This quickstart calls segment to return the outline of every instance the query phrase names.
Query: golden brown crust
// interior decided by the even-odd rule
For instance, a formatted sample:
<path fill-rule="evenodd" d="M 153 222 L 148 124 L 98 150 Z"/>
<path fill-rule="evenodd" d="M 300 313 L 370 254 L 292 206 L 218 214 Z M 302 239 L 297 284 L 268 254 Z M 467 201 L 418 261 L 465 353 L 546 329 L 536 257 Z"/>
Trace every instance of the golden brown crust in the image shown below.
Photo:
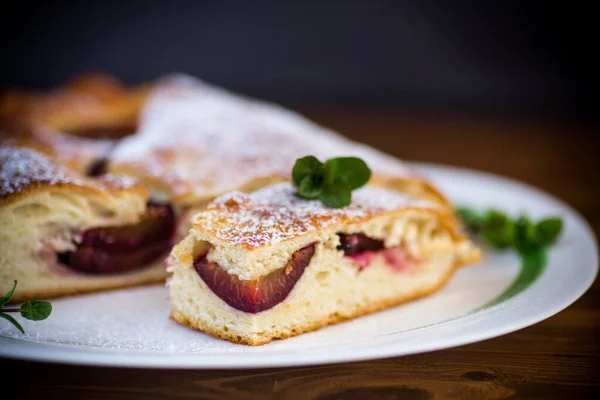
<path fill-rule="evenodd" d="M 109 198 L 110 196 L 139 195 L 148 198 L 149 194 L 146 188 L 139 183 L 129 178 L 106 175 L 96 179 L 87 178 L 73 171 L 59 165 L 37 152 L 29 149 L 14 147 L 0 146 L 0 207 L 7 205 L 25 196 L 50 189 L 54 190 L 58 189 L 67 192 L 75 192 Z"/>
<path fill-rule="evenodd" d="M 217 338 L 229 341 L 233 343 L 254 346 L 264 345 L 274 340 L 280 340 L 317 330 L 326 326 L 336 324 L 380 311 L 406 303 L 429 295 L 439 290 L 445 285 L 455 272 L 457 266 L 455 263 L 442 278 L 438 284 L 432 288 L 425 290 L 421 289 L 409 294 L 370 304 L 349 314 L 344 314 L 336 313 L 322 320 L 314 322 L 308 325 L 296 327 L 294 329 L 280 333 L 274 336 L 266 336 L 255 338 L 248 336 L 243 336 L 233 332 L 214 329 L 199 319 L 194 320 L 184 315 L 176 309 L 172 307 L 170 318 L 180 324 L 203 332 Z"/>
<path fill-rule="evenodd" d="M 432 218 L 439 218 L 442 225 L 452 236 L 458 235 L 453 228 L 451 220 L 442 206 L 417 199 L 392 189 L 369 185 L 352 193 L 352 201 L 348 206 L 336 209 L 328 207 L 318 200 L 308 200 L 299 198 L 296 194 L 296 189 L 289 183 L 278 183 L 248 194 L 233 192 L 220 197 L 213 201 L 201 212 L 195 216 L 193 231 L 196 235 L 207 235 L 218 241 L 232 245 L 238 245 L 250 250 L 297 238 L 328 227 L 354 223 L 362 223 L 379 216 L 415 211 L 430 214 Z"/>

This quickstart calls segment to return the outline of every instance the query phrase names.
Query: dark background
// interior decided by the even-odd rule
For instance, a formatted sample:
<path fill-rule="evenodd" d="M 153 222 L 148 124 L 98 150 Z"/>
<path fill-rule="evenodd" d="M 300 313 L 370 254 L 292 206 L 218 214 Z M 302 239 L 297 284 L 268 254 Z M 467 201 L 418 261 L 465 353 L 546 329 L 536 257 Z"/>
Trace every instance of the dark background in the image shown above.
<path fill-rule="evenodd" d="M 594 93 L 590 62 L 596 47 L 592 26 L 587 22 L 593 14 L 575 2 L 553 4 L 549 2 L 385 1 L 126 1 L 105 0 L 72 2 L 22 1 L 3 5 L 0 14 L 0 36 L 2 43 L 0 86 L 52 87 L 83 71 L 109 72 L 130 83 L 150 80 L 169 72 L 186 72 L 237 91 L 290 105 L 315 104 L 340 104 L 388 106 L 407 111 L 540 114 L 584 117 L 592 115 Z"/>

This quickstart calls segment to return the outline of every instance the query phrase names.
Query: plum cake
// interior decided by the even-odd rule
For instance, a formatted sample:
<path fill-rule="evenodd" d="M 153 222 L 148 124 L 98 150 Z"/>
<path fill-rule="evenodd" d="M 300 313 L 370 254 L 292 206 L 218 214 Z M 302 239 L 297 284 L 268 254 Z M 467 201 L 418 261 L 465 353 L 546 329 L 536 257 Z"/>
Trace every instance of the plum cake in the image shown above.
<path fill-rule="evenodd" d="M 148 203 L 149 193 L 145 187 L 129 178 L 104 175 L 96 179 L 86 177 L 74 171 L 58 165 L 34 150 L 0 146 L 0 293 L 8 292 L 17 279 L 19 288 L 10 301 L 18 302 L 36 298 L 47 298 L 124 287 L 153 282 L 163 282 L 166 276 L 164 260 L 173 245 L 176 222 L 171 205 Z"/>
<path fill-rule="evenodd" d="M 168 281 L 172 306 L 171 318 L 180 323 L 234 343 L 260 345 L 380 310 L 432 293 L 443 286 L 458 266 L 478 261 L 480 252 L 460 230 L 454 219 L 440 204 L 416 198 L 389 188 L 370 185 L 355 191 L 348 206 L 337 209 L 328 208 L 316 200 L 306 200 L 298 197 L 292 184 L 284 182 L 271 185 L 249 194 L 235 191 L 217 198 L 193 218 L 193 227 L 187 237 L 174 247 L 167 261 L 170 277 Z"/>

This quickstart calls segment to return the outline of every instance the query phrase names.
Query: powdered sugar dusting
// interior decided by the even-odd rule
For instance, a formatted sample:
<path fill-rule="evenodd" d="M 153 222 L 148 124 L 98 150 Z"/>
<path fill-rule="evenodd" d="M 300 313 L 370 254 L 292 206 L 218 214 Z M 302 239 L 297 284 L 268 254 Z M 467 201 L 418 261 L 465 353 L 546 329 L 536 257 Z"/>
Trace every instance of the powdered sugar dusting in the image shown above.
<path fill-rule="evenodd" d="M 122 190 L 131 188 L 140 185 L 139 181 L 132 177 L 122 175 L 120 176 L 110 174 L 106 174 L 97 178 L 99 182 L 113 189 Z"/>
<path fill-rule="evenodd" d="M 353 223 L 380 213 L 412 207 L 435 209 L 436 205 L 386 188 L 367 186 L 353 192 L 351 205 L 338 209 L 329 208 L 317 200 L 306 200 L 297 197 L 295 188 L 289 183 L 279 183 L 262 189 L 250 194 L 232 192 L 220 197 L 208 205 L 204 211 L 196 215 L 193 229 L 207 231 L 212 235 L 233 245 L 241 245 L 248 248 L 254 248 L 287 240 L 343 221 Z"/>
<path fill-rule="evenodd" d="M 123 170 L 138 176 L 160 182 L 167 187 L 176 202 L 190 202 L 213 197 L 226 192 L 240 188 L 262 178 L 277 177 L 288 178 L 296 159 L 308 155 L 324 159 L 336 156 L 357 156 L 363 158 L 376 173 L 393 176 L 405 176 L 413 174 L 402 162 L 367 146 L 354 143 L 331 131 L 319 126 L 297 114 L 275 105 L 245 98 L 185 76 L 178 76 L 159 83 L 147 103 L 140 120 L 140 127 L 137 134 L 124 140 L 117 148 L 112 157 L 111 168 L 116 171 Z"/>
<path fill-rule="evenodd" d="M 77 177 L 70 174 L 65 170 L 45 157 L 34 151 L 26 149 L 11 147 L 0 147 L 0 197 L 3 198 L 19 192 L 32 185 L 53 185 L 63 183 L 80 183 Z"/>
<path fill-rule="evenodd" d="M 61 165 L 85 174 L 93 163 L 107 156 L 116 143 L 114 140 L 102 139 L 92 139 L 60 133 L 47 128 L 37 127 L 26 127 L 28 128 L 17 129 L 7 132 L 0 132 L 0 140 L 4 145 L 9 146 L 30 148 L 43 154 L 51 158 Z"/>
<path fill-rule="evenodd" d="M 117 190 L 130 188 L 138 184 L 135 179 L 128 177 L 106 175 L 97 180 L 88 179 L 68 169 L 61 167 L 46 157 L 33 150 L 22 148 L 5 146 L 0 148 L 0 198 L 6 198 L 33 186 L 50 186 L 62 184 L 70 184 L 103 190 L 108 188 Z"/>

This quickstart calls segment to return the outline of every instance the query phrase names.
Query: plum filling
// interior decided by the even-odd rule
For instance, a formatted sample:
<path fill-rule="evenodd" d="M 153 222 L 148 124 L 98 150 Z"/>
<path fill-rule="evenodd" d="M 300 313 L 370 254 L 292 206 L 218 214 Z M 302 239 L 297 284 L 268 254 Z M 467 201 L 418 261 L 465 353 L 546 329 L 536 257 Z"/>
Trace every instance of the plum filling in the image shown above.
<path fill-rule="evenodd" d="M 346 256 L 351 256 L 358 255 L 367 251 L 374 251 L 381 250 L 385 248 L 383 241 L 370 238 L 362 233 L 354 234 L 343 234 L 339 233 L 338 235 L 340 239 L 340 244 L 337 248 L 338 250 L 342 250 Z"/>
<path fill-rule="evenodd" d="M 122 125 L 104 126 L 91 126 L 83 127 L 67 130 L 66 133 L 76 136 L 92 139 L 120 139 L 133 134 L 138 130 L 136 124 L 120 124 Z"/>
<path fill-rule="evenodd" d="M 136 224 L 116 227 L 95 228 L 84 232 L 76 250 L 58 255 L 59 261 L 74 270 L 92 274 L 106 274 L 129 271 L 141 268 L 164 254 L 171 248 L 176 224 L 174 213 L 171 205 L 161 205 L 149 204 L 141 221 Z"/>
<path fill-rule="evenodd" d="M 106 173 L 107 166 L 108 162 L 108 158 L 102 158 L 95 160 L 89 167 L 87 172 L 87 176 L 92 177 L 98 177 Z"/>
<path fill-rule="evenodd" d="M 340 240 L 340 245 L 336 248 L 343 251 L 345 256 L 353 260 L 360 270 L 362 270 L 370 265 L 376 255 L 382 256 L 385 260 L 388 266 L 394 270 L 399 271 L 404 271 L 409 264 L 409 260 L 406 252 L 399 247 L 389 248 L 385 248 L 383 241 L 371 238 L 361 233 L 355 234 L 346 234 L 338 233 Z"/>
<path fill-rule="evenodd" d="M 315 244 L 313 243 L 295 252 L 285 266 L 255 280 L 241 280 L 237 276 L 229 274 L 218 264 L 207 259 L 208 252 L 197 257 L 194 262 L 194 267 L 201 278 L 216 295 L 232 307 L 238 310 L 250 313 L 257 313 L 271 308 L 283 301 L 291 291 L 304 272 L 315 252 Z"/>

